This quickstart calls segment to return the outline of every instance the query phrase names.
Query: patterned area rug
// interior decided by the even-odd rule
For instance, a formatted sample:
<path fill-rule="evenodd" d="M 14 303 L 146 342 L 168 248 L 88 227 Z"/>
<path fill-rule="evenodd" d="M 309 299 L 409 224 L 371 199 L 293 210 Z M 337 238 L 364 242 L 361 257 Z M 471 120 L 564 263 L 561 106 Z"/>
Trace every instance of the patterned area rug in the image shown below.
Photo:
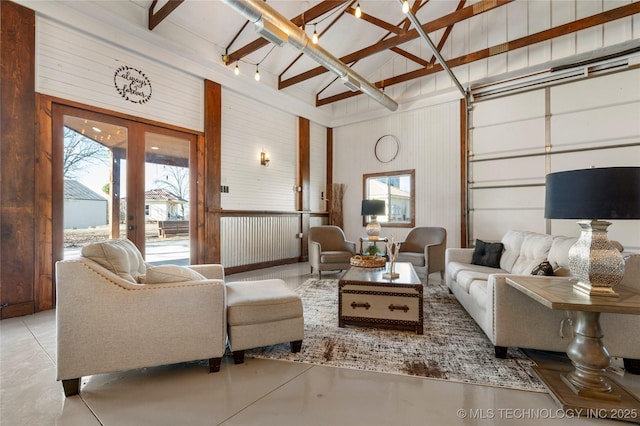
<path fill-rule="evenodd" d="M 432 282 L 424 288 L 424 336 L 411 332 L 355 327 L 338 328 L 338 293 L 337 280 L 323 280 L 309 279 L 297 289 L 303 299 L 305 326 L 305 335 L 301 353 L 291 353 L 289 344 L 283 344 L 246 351 L 246 356 L 299 362 L 387 373 L 420 376 L 451 381 L 486 385 L 539 392 L 545 392 L 545 388 L 530 369 L 534 362 L 518 349 L 509 348 L 507 359 L 495 359 L 493 346 L 486 336 L 443 284 Z"/>

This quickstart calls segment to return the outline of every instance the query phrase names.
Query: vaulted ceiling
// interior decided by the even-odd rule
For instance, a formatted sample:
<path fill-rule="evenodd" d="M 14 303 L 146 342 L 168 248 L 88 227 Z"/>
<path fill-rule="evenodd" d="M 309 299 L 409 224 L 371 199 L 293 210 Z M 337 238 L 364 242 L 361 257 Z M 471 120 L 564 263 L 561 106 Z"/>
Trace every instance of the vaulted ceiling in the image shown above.
<path fill-rule="evenodd" d="M 451 69 L 458 67 L 593 28 L 640 13 L 640 1 L 589 1 L 597 7 L 580 8 L 577 2 L 563 2 L 573 4 L 574 10 L 551 20 L 552 1 L 529 2 L 522 0 L 408 0 L 411 13 Z M 425 38 L 402 10 L 400 0 L 269 0 L 267 4 L 311 36 L 315 30 L 319 35 L 319 45 L 378 88 L 384 90 L 438 73 L 450 78 Z M 291 46 L 278 47 L 257 34 L 253 24 L 223 1 L 164 0 L 136 1 L 149 10 L 149 31 L 160 27 L 168 21 L 216 46 L 220 59 L 232 72 L 237 67 L 241 74 L 254 75 L 257 69 L 278 90 L 295 90 L 313 97 L 317 107 L 363 94 L 348 89 L 337 75 Z M 388 66 L 397 63 L 400 57 L 404 66 Z M 358 5 L 362 13 L 359 18 L 355 16 Z"/>

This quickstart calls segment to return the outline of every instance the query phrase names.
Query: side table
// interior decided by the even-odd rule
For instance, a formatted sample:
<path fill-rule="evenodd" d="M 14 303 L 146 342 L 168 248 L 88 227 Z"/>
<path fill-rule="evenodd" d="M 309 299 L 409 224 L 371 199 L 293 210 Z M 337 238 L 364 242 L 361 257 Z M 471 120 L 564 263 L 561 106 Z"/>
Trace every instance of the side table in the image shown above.
<path fill-rule="evenodd" d="M 369 242 L 377 246 L 377 243 L 380 242 L 384 243 L 384 247 L 383 247 L 385 257 L 387 253 L 386 243 L 390 240 L 386 237 L 379 237 L 375 239 L 373 239 L 369 237 L 360 237 L 360 249 L 359 253 L 363 255 L 363 243 L 365 242 Z"/>
<path fill-rule="evenodd" d="M 573 339 L 567 348 L 567 354 L 573 365 L 573 369 L 563 371 L 533 367 L 555 399 L 565 410 L 571 410 L 578 415 L 588 415 L 597 409 L 598 417 L 621 418 L 623 412 L 635 413 L 640 417 L 640 399 L 606 375 L 606 369 L 610 366 L 611 358 L 602 341 L 603 335 L 600 325 L 599 318 L 601 313 L 640 314 L 640 291 L 623 286 L 615 286 L 620 297 L 589 296 L 573 291 L 574 279 L 557 277 L 510 276 L 505 279 L 508 284 L 550 309 L 575 311 L 576 316 Z"/>

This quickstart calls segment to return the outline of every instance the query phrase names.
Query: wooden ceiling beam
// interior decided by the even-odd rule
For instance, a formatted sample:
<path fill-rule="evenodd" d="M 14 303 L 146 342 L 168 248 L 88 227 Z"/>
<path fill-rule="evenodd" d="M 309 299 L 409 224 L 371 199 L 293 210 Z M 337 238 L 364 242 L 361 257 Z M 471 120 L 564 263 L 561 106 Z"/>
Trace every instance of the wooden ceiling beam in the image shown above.
<path fill-rule="evenodd" d="M 429 66 L 430 62 L 423 59 L 411 53 L 397 47 L 392 47 L 390 50 L 404 57 L 425 67 Z"/>
<path fill-rule="evenodd" d="M 441 51 L 449 37 L 454 26 L 453 24 L 448 26 L 447 27 L 440 41 L 437 46 L 438 51 Z M 456 11 L 461 9 L 465 6 L 466 0 L 460 0 L 456 9 Z M 434 65 L 436 60 L 436 58 L 435 54 L 434 54 L 429 62 L 430 65 Z"/>
<path fill-rule="evenodd" d="M 537 33 L 464 55 L 447 61 L 447 65 L 451 68 L 467 64 L 493 56 L 529 46 L 538 43 L 550 40 L 557 37 L 573 33 L 612 21 L 640 13 L 640 2 L 636 2 L 626 5 L 542 31 Z M 443 70 L 442 64 L 436 64 L 429 68 L 423 68 L 373 83 L 376 87 L 383 88 L 426 76 Z M 322 99 L 316 99 L 316 106 L 326 105 L 341 100 L 356 96 L 362 92 L 345 92 Z"/>
<path fill-rule="evenodd" d="M 153 12 L 158 0 L 153 0 L 153 1 L 148 10 L 148 29 L 152 30 L 159 24 L 172 12 L 179 6 L 183 3 L 184 0 L 170 0 L 165 4 L 156 12 Z"/>
<path fill-rule="evenodd" d="M 303 23 L 306 24 L 313 20 L 342 5 L 351 0 L 324 0 L 324 1 L 311 8 L 299 15 L 291 19 L 291 22 L 298 27 L 302 26 Z M 242 47 L 228 55 L 226 65 L 235 62 L 269 44 L 269 41 L 261 37 L 260 37 L 252 42 Z"/>
<path fill-rule="evenodd" d="M 278 82 L 282 81 L 282 76 L 305 54 L 301 53 L 282 71 L 278 77 Z M 338 14 L 325 28 L 326 29 L 322 30 L 318 35 L 321 39 L 323 35 L 324 34 L 341 18 L 342 14 Z M 351 2 L 348 7 L 352 5 L 357 1 L 355 0 L 351 0 Z"/>
<path fill-rule="evenodd" d="M 436 56 L 432 55 L 431 59 L 427 61 L 404 50 L 397 47 L 390 48 L 390 50 L 395 52 L 406 58 L 423 66 L 424 67 L 428 67 L 433 66 L 436 60 Z M 437 46 L 438 52 L 442 49 L 448 38 L 452 30 L 454 25 L 448 25 L 440 41 Z M 465 4 L 466 0 L 460 0 L 460 1 L 456 10 L 460 10 Z"/>
<path fill-rule="evenodd" d="M 362 12 L 360 19 L 364 21 L 368 22 L 389 32 L 396 34 L 400 34 L 404 32 L 403 29 L 390 23 L 377 18 L 364 12 Z M 348 8 L 347 13 L 355 16 L 355 8 Z"/>
<path fill-rule="evenodd" d="M 422 25 L 425 32 L 429 33 L 444 28 L 448 26 L 513 2 L 515 0 L 484 0 L 448 14 Z M 383 51 L 415 39 L 419 37 L 417 30 L 413 29 L 402 34 L 389 38 L 378 43 L 347 55 L 340 58 L 343 63 L 353 62 Z M 282 81 L 279 84 L 279 90 L 328 72 L 326 68 L 320 66 Z"/>

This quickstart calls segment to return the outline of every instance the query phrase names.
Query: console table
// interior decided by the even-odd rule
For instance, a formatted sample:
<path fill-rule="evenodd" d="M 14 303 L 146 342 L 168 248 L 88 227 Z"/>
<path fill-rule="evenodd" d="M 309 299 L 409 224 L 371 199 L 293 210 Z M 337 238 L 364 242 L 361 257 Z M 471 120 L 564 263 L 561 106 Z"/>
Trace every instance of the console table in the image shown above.
<path fill-rule="evenodd" d="M 640 291 L 620 285 L 615 287 L 620 297 L 590 296 L 573 291 L 574 278 L 557 277 L 511 276 L 506 278 L 507 283 L 550 309 L 575 311 L 574 337 L 566 349 L 574 367 L 565 371 L 533 367 L 537 374 L 564 410 L 572 410 L 577 414 L 589 415 L 590 410 L 597 410 L 599 417 L 621 418 L 626 409 L 631 413 L 640 413 L 640 400 L 605 374 L 610 364 L 611 358 L 602 341 L 603 333 L 600 326 L 599 318 L 601 313 L 640 314 Z"/>
<path fill-rule="evenodd" d="M 383 247 L 385 256 L 387 255 L 387 252 L 386 243 L 390 240 L 386 237 L 378 237 L 374 239 L 369 237 L 360 237 L 359 242 L 360 240 L 360 254 L 363 254 L 363 243 L 365 242 L 369 242 L 377 246 L 378 241 L 379 242 L 383 243 Z"/>

